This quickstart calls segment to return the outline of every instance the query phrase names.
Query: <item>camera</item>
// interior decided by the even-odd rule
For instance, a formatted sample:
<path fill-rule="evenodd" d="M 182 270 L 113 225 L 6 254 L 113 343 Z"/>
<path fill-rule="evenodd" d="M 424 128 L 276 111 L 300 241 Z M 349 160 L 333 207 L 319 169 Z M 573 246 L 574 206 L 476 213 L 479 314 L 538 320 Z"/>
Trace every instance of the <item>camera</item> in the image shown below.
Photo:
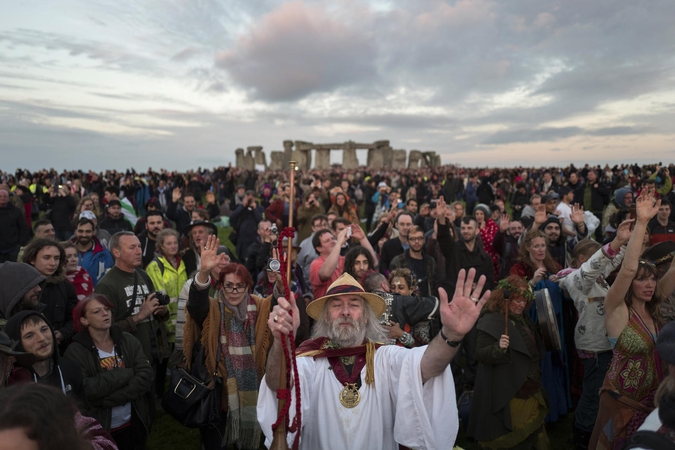
<path fill-rule="evenodd" d="M 276 235 L 278 235 L 278 228 L 276 224 L 272 224 L 269 229 L 270 233 Z"/>
<path fill-rule="evenodd" d="M 267 266 L 267 271 L 276 272 L 280 272 L 280 270 L 281 264 L 279 260 L 274 258 L 270 258 L 268 261 Z"/>
<path fill-rule="evenodd" d="M 166 294 L 162 292 L 159 291 L 155 293 L 155 297 L 158 301 L 160 306 L 165 306 L 169 304 L 170 302 L 170 297 Z"/>

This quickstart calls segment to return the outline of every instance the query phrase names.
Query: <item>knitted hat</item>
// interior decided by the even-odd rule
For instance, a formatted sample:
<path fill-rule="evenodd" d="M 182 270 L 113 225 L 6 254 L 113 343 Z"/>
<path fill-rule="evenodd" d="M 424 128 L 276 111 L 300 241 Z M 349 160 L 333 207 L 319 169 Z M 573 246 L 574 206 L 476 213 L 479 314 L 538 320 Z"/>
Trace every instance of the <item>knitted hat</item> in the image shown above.
<path fill-rule="evenodd" d="M 480 203 L 475 206 L 473 211 L 474 215 L 477 210 L 482 211 L 485 215 L 486 218 L 489 218 L 491 215 L 491 211 L 489 206 L 483 203 Z"/>
<path fill-rule="evenodd" d="M 306 309 L 308 315 L 315 320 L 319 320 L 322 311 L 327 300 L 334 297 L 345 295 L 356 295 L 361 297 L 368 302 L 376 317 L 382 316 L 386 308 L 385 301 L 378 295 L 365 292 L 363 288 L 349 273 L 344 273 L 330 285 L 325 296 L 319 298 L 310 302 Z"/>
<path fill-rule="evenodd" d="M 632 189 L 629 187 L 625 187 L 615 190 L 614 195 L 614 201 L 615 205 L 621 209 L 624 209 L 629 208 L 624 204 L 624 199 L 627 194 L 632 192 Z"/>
<path fill-rule="evenodd" d="M 539 228 L 541 231 L 545 230 L 546 226 L 549 224 L 556 224 L 560 227 L 560 220 L 558 216 L 553 214 L 552 214 L 550 215 L 549 215 L 546 221 Z"/>

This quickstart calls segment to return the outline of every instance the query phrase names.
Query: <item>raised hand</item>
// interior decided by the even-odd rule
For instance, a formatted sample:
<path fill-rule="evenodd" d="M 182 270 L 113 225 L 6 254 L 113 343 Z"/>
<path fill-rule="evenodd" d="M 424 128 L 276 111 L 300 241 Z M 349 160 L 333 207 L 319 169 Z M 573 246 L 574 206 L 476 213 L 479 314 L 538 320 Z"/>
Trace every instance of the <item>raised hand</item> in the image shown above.
<path fill-rule="evenodd" d="M 631 227 L 635 219 L 627 219 L 620 224 L 618 228 L 614 239 L 620 246 L 628 242 L 632 233 Z"/>
<path fill-rule="evenodd" d="M 636 201 L 636 211 L 637 221 L 645 224 L 649 222 L 657 213 L 661 203 L 661 200 L 655 198 L 655 193 L 653 189 L 643 189 Z"/>
<path fill-rule="evenodd" d="M 179 201 L 182 195 L 181 190 L 179 187 L 177 187 L 173 189 L 172 194 L 172 202 L 175 203 Z"/>
<path fill-rule="evenodd" d="M 352 229 L 352 237 L 355 238 L 360 241 L 360 240 L 365 238 L 366 237 L 364 233 L 362 228 L 357 224 L 351 224 L 350 226 Z"/>
<path fill-rule="evenodd" d="M 537 226 L 537 227 L 542 224 L 546 222 L 548 215 L 546 212 L 546 206 L 542 204 L 542 205 L 537 206 L 535 213 L 534 222 Z"/>
<path fill-rule="evenodd" d="M 291 292 L 289 300 L 282 296 L 277 300 L 278 304 L 274 306 L 271 312 L 267 323 L 273 334 L 275 340 L 281 342 L 281 334 L 288 336 L 291 331 L 296 332 L 299 326 L 300 320 L 299 316 L 300 314 L 296 302 L 295 295 Z"/>
<path fill-rule="evenodd" d="M 472 267 L 467 274 L 464 268 L 458 274 L 456 289 L 451 302 L 448 302 L 448 298 L 447 294 L 443 288 L 439 288 L 440 304 L 440 315 L 443 328 L 443 334 L 449 339 L 453 341 L 459 341 L 472 329 L 477 320 L 482 309 L 490 295 L 490 290 L 485 291 L 481 297 L 481 293 L 486 280 L 485 276 L 481 275 L 472 293 L 472 288 L 476 272 Z"/>
<path fill-rule="evenodd" d="M 583 207 L 579 203 L 575 203 L 575 204 L 571 206 L 571 211 L 570 218 L 576 225 L 580 225 L 585 222 L 584 221 L 584 211 Z"/>
<path fill-rule="evenodd" d="M 210 235 L 207 239 L 204 247 L 201 251 L 201 265 L 200 272 L 204 272 L 206 274 L 210 273 L 215 268 L 216 268 L 227 255 L 224 253 L 217 255 L 218 246 L 220 245 L 219 239 L 214 235 Z"/>
<path fill-rule="evenodd" d="M 446 222 L 445 214 L 447 207 L 447 205 L 445 201 L 443 196 L 440 196 L 437 201 L 436 208 L 436 214 L 438 221 L 443 226 Z"/>
<path fill-rule="evenodd" d="M 501 215 L 499 226 L 501 232 L 504 233 L 509 230 L 510 222 L 510 218 L 509 214 L 506 213 Z"/>

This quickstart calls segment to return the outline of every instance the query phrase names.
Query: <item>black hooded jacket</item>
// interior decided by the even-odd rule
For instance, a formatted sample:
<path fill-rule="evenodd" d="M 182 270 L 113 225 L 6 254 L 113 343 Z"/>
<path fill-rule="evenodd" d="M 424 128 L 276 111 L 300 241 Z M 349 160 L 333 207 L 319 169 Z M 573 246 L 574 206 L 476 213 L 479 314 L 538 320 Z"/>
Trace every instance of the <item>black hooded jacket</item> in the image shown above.
<path fill-rule="evenodd" d="M 73 311 L 78 303 L 77 294 L 74 285 L 69 282 L 63 274 L 56 274 L 47 278 L 40 297 L 40 303 L 45 306 L 40 310 L 48 319 L 53 329 L 59 331 L 64 338 L 60 346 L 61 351 L 65 351 L 67 345 L 75 334 L 73 322 Z"/>
<path fill-rule="evenodd" d="M 71 359 L 59 356 L 59 353 L 53 328 L 45 316 L 39 312 L 26 310 L 17 313 L 8 320 L 6 327 L 6 331 L 9 337 L 18 342 L 16 349 L 18 351 L 25 351 L 22 345 L 21 336 L 22 325 L 30 316 L 36 316 L 43 320 L 50 328 L 54 342 L 52 357 L 53 364 L 50 372 L 46 375 L 42 377 L 38 376 L 33 367 L 27 367 L 31 374 L 35 382 L 47 384 L 56 388 L 62 391 L 67 395 L 72 397 L 83 412 L 87 412 L 88 404 L 84 387 L 82 371 L 78 363 Z"/>

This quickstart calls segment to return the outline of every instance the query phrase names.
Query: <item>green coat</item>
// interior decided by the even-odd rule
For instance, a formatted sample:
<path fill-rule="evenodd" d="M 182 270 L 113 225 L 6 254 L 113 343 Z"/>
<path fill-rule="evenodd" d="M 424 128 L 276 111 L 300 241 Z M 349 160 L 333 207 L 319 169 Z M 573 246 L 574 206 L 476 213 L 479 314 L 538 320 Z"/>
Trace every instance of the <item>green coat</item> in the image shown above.
<path fill-rule="evenodd" d="M 509 402 L 521 388 L 529 376 L 540 383 L 539 363 L 545 352 L 544 346 L 538 329 L 527 316 L 509 316 L 508 333 L 510 340 L 510 347 L 505 351 L 500 349 L 498 343 L 504 331 L 504 315 L 496 312 L 484 312 L 477 323 L 478 334 L 476 356 L 479 363 L 477 373 L 472 406 L 469 418 L 467 435 L 479 441 L 490 441 L 513 431 Z M 537 353 L 532 356 L 522 336 L 522 331 L 525 326 L 532 330 L 536 340 Z"/>

